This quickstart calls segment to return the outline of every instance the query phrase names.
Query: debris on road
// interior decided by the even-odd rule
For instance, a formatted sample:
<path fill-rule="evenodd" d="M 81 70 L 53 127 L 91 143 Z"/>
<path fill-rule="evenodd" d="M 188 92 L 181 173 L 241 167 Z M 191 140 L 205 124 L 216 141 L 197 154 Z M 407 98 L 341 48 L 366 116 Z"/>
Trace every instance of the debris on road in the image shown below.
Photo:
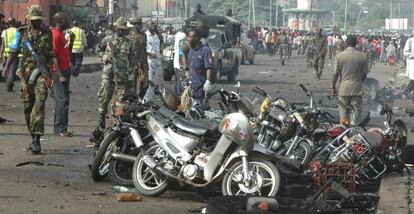
<path fill-rule="evenodd" d="M 141 201 L 143 200 L 143 196 L 139 195 L 135 193 L 117 193 L 116 196 L 118 202 L 134 202 L 134 201 L 136 202 Z"/>
<path fill-rule="evenodd" d="M 117 186 L 113 186 L 111 189 L 117 193 L 131 193 L 136 192 L 136 189 L 134 188 L 128 188 L 123 186 L 115 185 Z"/>
<path fill-rule="evenodd" d="M 97 196 L 105 196 L 106 194 L 106 192 L 94 192 L 90 195 Z"/>
<path fill-rule="evenodd" d="M 53 166 L 64 167 L 64 165 L 63 164 L 53 163 L 55 162 L 49 163 L 38 161 L 25 161 L 27 162 L 23 162 L 16 164 L 16 167 L 24 166 L 27 165 L 32 164 L 36 166 Z"/>

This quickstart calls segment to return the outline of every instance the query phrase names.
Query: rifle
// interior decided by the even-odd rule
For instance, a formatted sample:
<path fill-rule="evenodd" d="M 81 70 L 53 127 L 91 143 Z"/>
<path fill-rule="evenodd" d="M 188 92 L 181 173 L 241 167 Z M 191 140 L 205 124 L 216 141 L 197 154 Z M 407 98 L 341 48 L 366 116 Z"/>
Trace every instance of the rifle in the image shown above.
<path fill-rule="evenodd" d="M 36 78 L 40 72 L 42 76 L 46 78 L 50 78 L 51 76 L 49 70 L 48 70 L 44 61 L 40 56 L 33 48 L 30 40 L 27 39 L 23 41 L 23 46 L 26 50 L 30 52 L 31 56 L 33 57 L 36 62 L 38 68 L 35 69 L 32 73 L 29 78 L 29 84 L 34 84 Z"/>

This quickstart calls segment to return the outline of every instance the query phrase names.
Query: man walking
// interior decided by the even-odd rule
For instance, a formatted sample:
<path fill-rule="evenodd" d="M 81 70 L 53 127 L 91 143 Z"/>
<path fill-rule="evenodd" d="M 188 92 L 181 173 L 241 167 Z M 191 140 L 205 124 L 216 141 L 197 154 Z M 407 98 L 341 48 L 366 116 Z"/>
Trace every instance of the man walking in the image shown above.
<path fill-rule="evenodd" d="M 147 39 L 147 44 L 146 48 L 148 59 L 148 68 L 149 66 L 148 74 L 149 86 L 143 100 L 144 104 L 151 100 L 154 96 L 155 94 L 155 90 L 159 85 L 159 70 L 160 62 L 160 40 L 157 34 L 157 25 L 156 23 L 152 21 L 148 21 L 147 24 L 147 29 L 146 33 Z"/>
<path fill-rule="evenodd" d="M 53 76 L 53 82 L 55 106 L 54 117 L 54 134 L 59 136 L 68 137 L 72 137 L 72 133 L 68 132 L 68 123 L 69 101 L 69 81 L 71 73 L 70 70 L 70 53 L 65 36 L 63 32 L 67 29 L 69 25 L 69 21 L 68 16 L 64 13 L 59 12 L 54 15 L 53 20 L 56 26 L 52 29 L 53 41 L 53 50 L 55 54 L 54 64 L 52 72 Z"/>
<path fill-rule="evenodd" d="M 141 16 L 136 18 L 131 18 L 129 22 L 133 27 L 130 32 L 129 37 L 133 42 L 135 51 L 136 61 L 136 66 L 133 73 L 132 72 L 129 79 L 131 88 L 130 86 L 131 93 L 135 95 L 137 92 L 137 79 L 140 84 L 139 96 L 142 100 L 148 87 L 148 64 L 146 48 L 147 44 L 146 34 L 140 30 L 142 30 L 142 20 Z"/>
<path fill-rule="evenodd" d="M 348 48 L 344 51 L 338 54 L 335 58 L 335 62 L 334 71 L 331 89 L 331 95 L 338 95 L 339 111 L 342 125 L 356 125 L 359 121 L 362 110 L 362 102 L 363 84 L 368 72 L 368 61 L 366 55 L 357 49 L 356 50 L 357 38 L 351 34 L 347 39 L 347 44 Z M 338 93 L 337 94 L 335 86 L 339 76 L 340 78 Z"/>
<path fill-rule="evenodd" d="M 188 37 L 188 41 L 191 47 L 188 56 L 188 60 L 190 79 L 190 86 L 192 90 L 192 97 L 200 103 L 202 103 L 205 95 L 212 89 L 213 72 L 212 67 L 212 54 L 210 48 L 206 45 L 201 43 L 201 34 L 199 30 L 193 29 L 189 31 Z"/>
<path fill-rule="evenodd" d="M 104 46 L 103 48 L 105 52 L 103 59 L 105 65 L 103 71 L 101 85 L 98 93 L 99 101 L 99 121 L 97 130 L 103 130 L 105 127 L 105 116 L 108 110 L 108 104 L 114 94 L 114 113 L 119 116 L 123 116 L 125 112 L 125 96 L 127 89 L 129 77 L 132 72 L 133 72 L 136 61 L 133 43 L 127 36 L 128 32 L 127 23 L 125 17 L 121 17 L 116 20 L 115 25 L 116 33 L 108 36 L 103 39 Z"/>
<path fill-rule="evenodd" d="M 1 33 L 1 38 L 2 40 L 0 50 L 0 56 L 4 63 L 3 64 L 3 69 L 5 66 L 6 62 L 9 55 L 10 46 L 13 41 L 13 39 L 17 30 L 17 22 L 15 18 L 9 18 L 8 23 L 9 28 L 5 30 Z M 14 74 L 16 71 L 19 61 L 17 58 L 9 67 L 7 72 L 8 76 L 8 77 L 6 81 L 7 91 L 11 92 L 12 90 L 13 92 L 14 82 Z"/>
<path fill-rule="evenodd" d="M 345 44 L 344 40 L 343 40 L 341 35 L 338 35 L 338 39 L 335 42 L 335 55 L 336 55 L 344 51 L 345 49 Z"/>
<path fill-rule="evenodd" d="M 313 38 L 313 42 L 315 49 L 314 67 L 316 74 L 317 79 L 320 79 L 324 66 L 327 49 L 327 39 L 325 35 L 323 35 L 323 32 L 321 28 L 319 28 L 319 32 L 316 34 L 314 40 Z"/>
<path fill-rule="evenodd" d="M 414 35 L 413 36 L 413 37 L 407 40 L 404 49 L 404 55 L 406 58 L 406 75 L 409 79 L 409 82 L 406 88 L 403 93 L 406 96 L 410 94 L 414 91 Z M 413 33 L 414 34 L 414 30 Z"/>
<path fill-rule="evenodd" d="M 72 24 L 73 24 L 73 26 L 70 30 L 75 36 L 72 49 L 71 58 L 71 63 L 72 75 L 75 77 L 79 75 L 80 69 L 83 59 L 83 54 L 84 50 L 87 45 L 87 41 L 86 36 L 84 30 L 80 28 L 78 23 L 75 19 Z"/>
<path fill-rule="evenodd" d="M 277 41 L 276 44 L 278 47 L 278 52 L 282 65 L 285 65 L 285 61 L 287 53 L 288 43 L 288 39 L 285 31 L 284 30 L 280 36 L 279 36 Z"/>
<path fill-rule="evenodd" d="M 17 74 L 21 80 L 21 99 L 24 106 L 24 112 L 27 126 L 32 138 L 32 142 L 28 148 L 32 153 L 37 154 L 41 152 L 40 136 L 44 135 L 45 103 L 47 96 L 47 91 L 51 86 L 51 78 L 49 72 L 51 61 L 54 57 L 51 31 L 42 27 L 42 21 L 44 18 L 42 8 L 38 5 L 31 5 L 26 12 L 26 17 L 29 21 L 29 25 L 21 28 L 17 31 L 10 48 L 10 53 L 5 68 L 8 69 L 17 58 L 18 54 L 22 54 L 20 66 L 17 70 Z M 7 77 L 6 71 L 2 76 Z M 40 75 L 39 71 L 42 71 Z"/>

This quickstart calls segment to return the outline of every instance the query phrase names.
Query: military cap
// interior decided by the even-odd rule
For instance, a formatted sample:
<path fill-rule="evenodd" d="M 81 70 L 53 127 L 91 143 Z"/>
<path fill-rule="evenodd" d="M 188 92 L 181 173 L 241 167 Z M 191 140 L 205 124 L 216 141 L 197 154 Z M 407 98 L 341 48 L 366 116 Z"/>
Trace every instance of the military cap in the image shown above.
<path fill-rule="evenodd" d="M 127 21 L 125 17 L 119 17 L 114 24 L 115 28 L 120 29 L 128 29 L 127 25 Z"/>
<path fill-rule="evenodd" d="M 38 5 L 32 5 L 27 9 L 26 14 L 25 18 L 26 17 L 29 20 L 41 20 L 45 19 L 44 14 L 42 8 Z"/>
<path fill-rule="evenodd" d="M 142 23 L 142 17 L 132 17 L 129 19 L 129 23 L 133 25 L 140 24 Z"/>

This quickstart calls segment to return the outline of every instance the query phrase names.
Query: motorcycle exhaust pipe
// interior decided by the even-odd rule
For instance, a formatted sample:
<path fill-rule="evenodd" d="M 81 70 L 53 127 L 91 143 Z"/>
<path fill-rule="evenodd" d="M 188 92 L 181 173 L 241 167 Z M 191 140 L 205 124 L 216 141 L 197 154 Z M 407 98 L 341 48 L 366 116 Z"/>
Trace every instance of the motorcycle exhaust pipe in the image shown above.
<path fill-rule="evenodd" d="M 143 159 L 144 163 L 151 169 L 160 174 L 176 180 L 178 179 L 177 176 L 173 175 L 168 171 L 162 167 L 158 165 L 154 159 L 149 155 L 144 155 L 142 159 Z"/>
<path fill-rule="evenodd" d="M 114 159 L 118 161 L 131 162 L 135 162 L 136 158 L 136 156 L 124 154 L 122 153 L 113 153 L 112 152 L 111 157 Z"/>

